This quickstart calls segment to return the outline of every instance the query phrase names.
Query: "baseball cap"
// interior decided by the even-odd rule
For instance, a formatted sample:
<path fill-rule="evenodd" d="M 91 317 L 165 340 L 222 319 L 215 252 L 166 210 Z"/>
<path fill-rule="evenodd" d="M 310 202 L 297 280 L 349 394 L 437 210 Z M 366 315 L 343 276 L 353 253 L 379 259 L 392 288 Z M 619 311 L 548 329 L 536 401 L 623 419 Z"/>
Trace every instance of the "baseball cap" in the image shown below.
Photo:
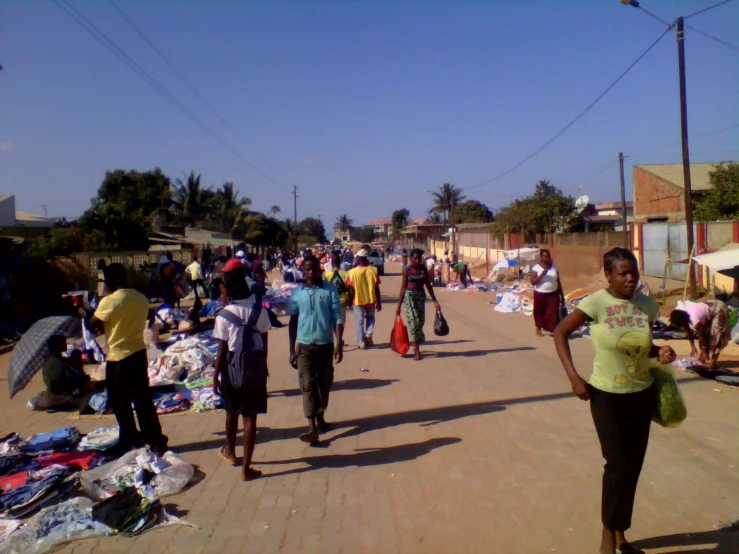
<path fill-rule="evenodd" d="M 239 250 L 236 254 L 235 257 L 239 258 L 243 258 L 245 257 L 245 253 L 243 250 Z"/>

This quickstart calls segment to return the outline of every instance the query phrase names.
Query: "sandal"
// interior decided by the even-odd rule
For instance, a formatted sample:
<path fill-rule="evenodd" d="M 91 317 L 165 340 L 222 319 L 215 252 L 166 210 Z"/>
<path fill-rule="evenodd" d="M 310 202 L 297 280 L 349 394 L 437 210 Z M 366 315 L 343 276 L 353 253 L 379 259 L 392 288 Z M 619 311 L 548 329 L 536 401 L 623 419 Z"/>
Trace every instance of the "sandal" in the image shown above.
<path fill-rule="evenodd" d="M 256 469 L 252 468 L 248 468 L 246 471 L 246 475 L 242 475 L 242 476 L 243 481 L 250 481 L 256 479 L 263 476 L 262 472 Z"/>
<path fill-rule="evenodd" d="M 237 466 L 237 461 L 235 457 L 234 458 L 230 458 L 226 453 L 226 446 L 222 446 L 219 450 L 219 453 L 220 457 L 229 463 L 233 466 Z"/>
<path fill-rule="evenodd" d="M 319 443 L 319 437 L 318 433 L 308 432 L 300 435 L 299 437 L 301 441 L 313 445 Z"/>

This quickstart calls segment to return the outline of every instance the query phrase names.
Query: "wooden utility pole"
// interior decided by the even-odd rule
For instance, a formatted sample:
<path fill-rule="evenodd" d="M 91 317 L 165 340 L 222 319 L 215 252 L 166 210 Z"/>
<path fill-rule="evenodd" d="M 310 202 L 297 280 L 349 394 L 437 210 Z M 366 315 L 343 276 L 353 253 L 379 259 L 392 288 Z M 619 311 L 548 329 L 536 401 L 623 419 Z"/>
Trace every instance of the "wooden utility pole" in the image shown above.
<path fill-rule="evenodd" d="M 457 253 L 456 242 L 456 233 L 454 213 L 454 198 L 452 193 L 450 200 L 450 215 L 451 219 L 452 239 L 452 253 L 455 254 Z"/>
<path fill-rule="evenodd" d="M 686 81 L 684 37 L 684 18 L 680 16 L 677 20 L 677 32 L 679 75 L 680 101 L 681 120 L 682 152 L 684 183 L 684 197 L 688 252 L 692 254 L 694 250 L 694 236 L 692 202 L 692 187 L 690 169 L 688 132 Z M 694 301 L 696 297 L 696 279 L 694 265 L 689 263 L 688 272 L 688 287 L 689 298 Z"/>
<path fill-rule="evenodd" d="M 298 243 L 298 235 L 299 237 L 298 231 L 297 208 L 297 186 L 294 185 L 293 193 L 294 199 L 294 244 L 296 252 L 299 250 Z"/>
<path fill-rule="evenodd" d="M 630 248 L 631 246 L 629 239 L 628 223 L 626 205 L 625 187 L 624 168 L 624 156 L 622 152 L 619 153 L 620 175 L 620 190 L 621 198 L 622 218 L 623 232 L 624 248 Z"/>

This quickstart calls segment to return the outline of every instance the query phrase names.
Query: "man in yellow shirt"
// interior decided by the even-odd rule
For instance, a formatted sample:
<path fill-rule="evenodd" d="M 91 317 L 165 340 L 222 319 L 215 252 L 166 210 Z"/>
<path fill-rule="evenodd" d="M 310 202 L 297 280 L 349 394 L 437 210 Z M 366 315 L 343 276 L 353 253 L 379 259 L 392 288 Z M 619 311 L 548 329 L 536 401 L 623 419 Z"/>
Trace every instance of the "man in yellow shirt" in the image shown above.
<path fill-rule="evenodd" d="M 152 451 L 161 456 L 167 449 L 167 438 L 163 433 L 149 389 L 147 352 L 143 338 L 148 312 L 148 299 L 135 290 L 128 288 L 126 270 L 122 264 L 114 263 L 104 269 L 104 279 L 111 293 L 101 300 L 94 314 L 86 313 L 86 321 L 90 329 L 104 330 L 109 347 L 106 368 L 106 384 L 108 392 L 108 403 L 115 415 L 119 426 L 119 448 L 124 451 L 141 446 L 142 442 L 149 445 Z M 137 430 L 132 407 L 133 402 L 141 431 Z"/>
<path fill-rule="evenodd" d="M 380 290 L 379 286 L 381 282 L 376 268 L 370 266 L 368 258 L 370 253 L 365 249 L 361 249 L 356 256 L 358 265 L 349 272 L 347 283 L 352 300 L 357 343 L 362 350 L 374 346 L 372 337 L 375 323 L 375 312 L 380 312 L 382 308 Z"/>

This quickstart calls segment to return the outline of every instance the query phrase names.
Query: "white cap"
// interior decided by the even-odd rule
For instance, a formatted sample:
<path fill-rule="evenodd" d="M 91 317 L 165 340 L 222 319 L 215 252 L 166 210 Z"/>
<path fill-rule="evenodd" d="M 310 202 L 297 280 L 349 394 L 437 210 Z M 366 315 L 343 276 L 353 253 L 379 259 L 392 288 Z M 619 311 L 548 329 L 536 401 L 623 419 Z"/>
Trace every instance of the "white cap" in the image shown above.
<path fill-rule="evenodd" d="M 357 252 L 356 256 L 365 258 L 369 257 L 369 253 L 366 249 L 362 249 Z"/>
<path fill-rule="evenodd" d="M 238 258 L 243 258 L 245 257 L 245 253 L 243 250 L 239 250 L 236 254 L 235 256 Z"/>

